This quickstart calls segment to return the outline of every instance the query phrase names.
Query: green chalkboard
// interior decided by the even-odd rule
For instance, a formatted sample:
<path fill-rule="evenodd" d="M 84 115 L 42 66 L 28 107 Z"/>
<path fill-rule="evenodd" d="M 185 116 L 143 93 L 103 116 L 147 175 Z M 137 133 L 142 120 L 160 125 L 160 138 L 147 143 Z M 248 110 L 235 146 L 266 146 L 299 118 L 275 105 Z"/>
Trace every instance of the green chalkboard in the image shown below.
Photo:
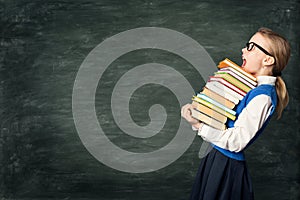
<path fill-rule="evenodd" d="M 76 127 L 72 110 L 72 95 L 77 74 L 82 64 L 92 50 L 106 40 L 122 32 L 143 27 L 157 27 L 175 31 L 191 38 L 201 44 L 215 63 L 227 57 L 241 65 L 241 50 L 252 35 L 260 27 L 265 26 L 282 34 L 291 42 L 292 54 L 288 67 L 282 73 L 290 95 L 290 102 L 283 115 L 282 119 L 278 121 L 274 118 L 261 136 L 246 152 L 248 167 L 252 176 L 256 199 L 299 199 L 299 144 L 300 140 L 299 111 L 299 60 L 300 4 L 299 0 L 281 1 L 240 1 L 236 0 L 216 1 L 142 0 L 117 1 L 105 0 L 50 0 L 46 1 L 8 0 L 0 0 L 0 7 L 0 133 L 0 199 L 64 199 L 143 200 L 188 199 L 200 160 L 198 153 L 203 140 L 196 136 L 191 144 L 181 156 L 165 167 L 145 173 L 124 172 L 108 166 L 93 156 L 83 143 Z M 176 137 L 176 133 L 180 126 L 180 103 L 175 94 L 167 87 L 157 83 L 150 83 L 137 88 L 132 94 L 128 104 L 130 116 L 135 124 L 142 127 L 148 125 L 151 120 L 149 113 L 153 105 L 161 105 L 166 115 L 165 121 L 160 132 L 151 137 L 139 138 L 126 134 L 115 120 L 111 105 L 114 88 L 122 77 L 136 66 L 148 63 L 159 63 L 172 68 L 185 77 L 194 91 L 200 90 L 204 83 L 206 77 L 202 77 L 191 63 L 173 52 L 158 49 L 154 48 L 136 49 L 114 59 L 104 71 L 97 85 L 95 95 L 95 112 L 99 124 L 109 140 L 120 148 L 137 154 L 158 151 Z M 153 163 L 164 162 L 166 154 L 162 153 Z M 186 128 L 186 134 L 196 134 L 191 130 Z M 137 83 L 129 81 L 128 88 Z M 178 79 L 168 76 L 176 84 Z M 107 48 L 111 55 L 116 51 Z M 108 149 L 105 155 L 109 157 L 111 153 Z M 144 40 L 142 35 L 135 40 Z M 112 160 L 122 159 L 114 156 Z"/>

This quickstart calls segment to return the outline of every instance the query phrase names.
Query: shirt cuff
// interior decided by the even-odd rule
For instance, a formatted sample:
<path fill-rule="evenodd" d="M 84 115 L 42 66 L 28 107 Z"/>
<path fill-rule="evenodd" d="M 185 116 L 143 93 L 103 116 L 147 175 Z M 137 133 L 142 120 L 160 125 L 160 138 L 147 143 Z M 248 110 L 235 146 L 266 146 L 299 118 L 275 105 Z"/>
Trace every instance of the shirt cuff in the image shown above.
<path fill-rule="evenodd" d="M 192 125 L 192 129 L 195 131 L 199 131 L 197 132 L 201 131 L 202 128 L 204 124 L 205 123 L 201 123 L 199 128 L 197 128 L 193 126 Z"/>
<path fill-rule="evenodd" d="M 193 131 L 198 131 L 198 128 L 194 127 L 193 125 L 192 128 Z"/>
<path fill-rule="evenodd" d="M 200 136 L 204 139 L 207 138 L 209 138 L 209 135 L 211 135 L 211 131 L 215 132 L 217 129 L 214 128 L 205 124 L 204 123 L 201 129 L 199 129 L 198 134 Z"/>

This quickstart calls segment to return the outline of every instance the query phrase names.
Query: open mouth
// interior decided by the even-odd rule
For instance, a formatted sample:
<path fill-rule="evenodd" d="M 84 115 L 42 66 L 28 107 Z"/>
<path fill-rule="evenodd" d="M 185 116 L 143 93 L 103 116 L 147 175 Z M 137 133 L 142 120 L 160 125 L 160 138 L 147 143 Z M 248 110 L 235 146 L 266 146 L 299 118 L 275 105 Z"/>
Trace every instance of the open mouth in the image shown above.
<path fill-rule="evenodd" d="M 242 59 L 243 62 L 241 67 L 244 67 L 246 64 L 246 60 L 243 56 Z"/>

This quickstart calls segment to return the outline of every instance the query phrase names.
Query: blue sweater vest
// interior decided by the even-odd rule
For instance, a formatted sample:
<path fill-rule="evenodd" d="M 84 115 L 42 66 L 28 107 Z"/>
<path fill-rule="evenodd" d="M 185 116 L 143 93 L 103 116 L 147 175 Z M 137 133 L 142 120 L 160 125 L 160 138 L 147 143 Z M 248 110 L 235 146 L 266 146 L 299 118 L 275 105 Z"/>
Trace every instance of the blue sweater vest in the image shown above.
<path fill-rule="evenodd" d="M 249 145 L 253 143 L 262 132 L 268 123 L 275 110 L 277 103 L 277 96 L 275 86 L 274 86 L 267 84 L 263 84 L 249 91 L 246 95 L 240 102 L 237 106 L 236 109 L 236 114 L 237 118 L 242 111 L 254 97 L 255 97 L 262 94 L 270 96 L 271 100 L 273 106 L 269 116 L 261 128 L 259 129 L 254 138 L 252 138 L 245 148 L 246 149 Z M 245 157 L 243 151 L 237 152 L 232 152 L 228 150 L 222 148 L 215 145 L 213 145 L 213 147 L 225 155 L 231 158 L 238 160 L 245 160 Z M 228 120 L 226 124 L 228 128 L 234 127 L 234 123 L 236 122 L 229 119 Z"/>

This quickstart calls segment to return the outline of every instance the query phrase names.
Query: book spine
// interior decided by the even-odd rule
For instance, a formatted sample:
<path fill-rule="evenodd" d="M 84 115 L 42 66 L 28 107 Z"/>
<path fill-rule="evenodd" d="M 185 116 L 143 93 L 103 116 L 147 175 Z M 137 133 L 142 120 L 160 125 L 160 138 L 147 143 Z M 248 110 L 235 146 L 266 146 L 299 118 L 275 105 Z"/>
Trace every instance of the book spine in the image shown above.
<path fill-rule="evenodd" d="M 240 86 L 242 85 L 239 85 L 237 81 L 232 79 L 232 78 L 227 76 L 227 74 L 217 74 L 213 77 L 217 77 L 223 79 L 221 80 L 220 80 L 223 84 L 242 95 L 243 96 L 245 96 L 247 92 L 241 89 Z"/>
<path fill-rule="evenodd" d="M 257 84 L 257 83 L 246 76 L 239 72 L 233 68 L 231 67 L 226 67 L 234 73 L 241 77 L 255 87 Z M 224 68 L 222 69 L 227 69 L 225 68 Z M 222 70 L 221 68 L 220 70 Z"/>
<path fill-rule="evenodd" d="M 192 117 L 193 117 L 205 123 L 214 128 L 221 130 L 225 130 L 226 128 L 225 124 L 222 123 L 202 113 L 196 110 L 192 109 Z"/>
<path fill-rule="evenodd" d="M 198 96 L 193 96 L 192 100 L 202 104 L 212 109 L 229 118 L 230 119 L 235 120 L 236 116 L 233 115 L 229 113 L 224 110 L 223 110 L 216 106 L 204 100 L 197 97 Z"/>
<path fill-rule="evenodd" d="M 238 104 L 239 100 L 239 99 L 230 94 L 219 88 L 214 85 L 213 82 L 207 82 L 205 86 L 206 87 L 212 91 L 215 92 L 226 99 L 228 99 L 228 100 L 233 102 L 234 104 Z"/>
<path fill-rule="evenodd" d="M 195 101 L 194 102 L 193 100 L 192 105 L 195 106 L 195 109 L 200 111 L 213 118 L 222 123 L 225 123 L 227 121 L 227 117 L 221 114 L 206 106 L 202 104 Z"/>
<path fill-rule="evenodd" d="M 244 83 L 247 81 L 245 81 L 236 75 L 231 72 L 218 71 L 218 72 L 214 73 L 217 74 L 221 74 L 222 77 L 229 81 L 236 86 L 246 92 L 246 93 L 250 91 L 252 89 L 246 84 Z"/>
<path fill-rule="evenodd" d="M 214 82 L 215 85 L 221 89 L 225 90 L 225 92 L 227 92 L 240 100 L 244 99 L 243 98 L 243 96 L 238 93 L 225 85 L 221 84 L 223 83 L 218 82 Z"/>
<path fill-rule="evenodd" d="M 214 91 L 207 89 L 209 88 L 204 87 L 203 91 L 200 93 L 202 93 L 211 98 L 215 100 L 225 106 L 231 109 L 233 109 L 235 106 L 235 104 L 231 101 L 225 98 L 217 93 L 214 92 Z"/>
<path fill-rule="evenodd" d="M 214 100 L 203 94 L 199 94 L 196 96 L 218 107 L 233 115 L 237 114 L 236 113 L 236 112 L 228 108 Z"/>
<path fill-rule="evenodd" d="M 233 71 L 231 71 L 227 69 L 221 69 L 216 73 L 227 73 L 229 74 L 240 81 L 241 82 L 247 86 L 251 89 L 255 88 L 255 85 L 254 84 L 256 83 L 252 84 L 241 76 L 243 74 L 238 73 L 240 74 L 238 74 Z"/>
<path fill-rule="evenodd" d="M 231 85 L 226 81 L 223 80 L 225 79 L 218 79 L 213 77 L 208 80 L 211 81 L 218 83 L 217 86 L 219 85 L 223 85 L 224 87 L 224 89 L 225 90 L 231 94 L 236 97 L 240 100 L 242 100 L 245 95 L 243 95 L 237 92 L 232 85 Z M 227 89 L 225 89 L 225 88 L 229 88 Z M 221 89 L 223 89 L 222 87 Z"/>

